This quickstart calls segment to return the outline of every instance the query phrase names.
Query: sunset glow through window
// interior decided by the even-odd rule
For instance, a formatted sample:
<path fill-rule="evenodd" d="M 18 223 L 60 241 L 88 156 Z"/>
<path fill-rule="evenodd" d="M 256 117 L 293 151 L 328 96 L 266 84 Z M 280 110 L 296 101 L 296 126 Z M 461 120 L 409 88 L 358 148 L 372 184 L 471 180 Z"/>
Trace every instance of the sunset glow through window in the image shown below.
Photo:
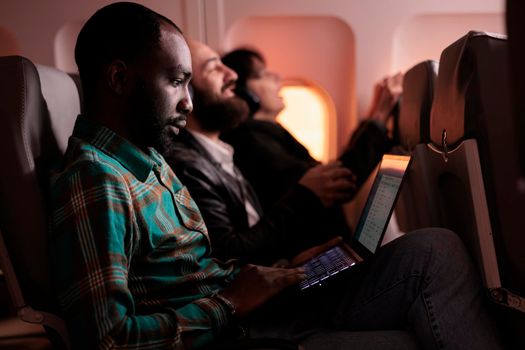
<path fill-rule="evenodd" d="M 304 145 L 315 159 L 322 161 L 328 160 L 328 150 L 326 137 L 328 133 L 328 107 L 321 94 L 314 88 L 307 86 L 284 86 L 281 91 L 286 107 L 279 115 L 277 120 Z"/>

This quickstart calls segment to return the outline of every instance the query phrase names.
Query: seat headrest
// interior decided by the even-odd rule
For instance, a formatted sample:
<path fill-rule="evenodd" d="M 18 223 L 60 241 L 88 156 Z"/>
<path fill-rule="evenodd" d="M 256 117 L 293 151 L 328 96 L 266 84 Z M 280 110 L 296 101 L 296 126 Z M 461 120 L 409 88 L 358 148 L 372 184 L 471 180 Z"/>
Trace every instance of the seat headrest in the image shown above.
<path fill-rule="evenodd" d="M 36 66 L 28 59 L 18 56 L 0 57 L 0 113 L 3 125 L 0 129 L 0 158 L 4 164 L 0 186 L 0 226 L 15 269 L 26 298 L 37 305 L 46 303 L 51 292 L 47 266 L 47 207 L 45 203 L 48 184 L 48 172 L 50 167 L 60 162 L 76 118 L 80 111 L 79 93 L 73 80 L 65 73 L 50 67 Z"/>
<path fill-rule="evenodd" d="M 438 67 L 438 63 L 432 60 L 428 60 L 420 63 L 411 68 L 404 74 L 403 83 L 403 94 L 400 102 L 399 127 L 399 141 L 404 148 L 411 149 L 419 143 L 427 143 L 430 138 L 429 128 L 430 118 L 430 114 L 433 98 Z"/>
<path fill-rule="evenodd" d="M 431 111 L 430 130 L 431 142 L 441 148 L 443 133 L 445 129 L 449 149 L 455 148 L 463 139 L 476 137 L 476 133 L 483 129 L 479 124 L 488 117 L 499 118 L 504 115 L 510 117 L 509 112 L 510 104 L 508 80 L 507 43 L 506 36 L 489 33 L 472 31 L 446 48 L 441 54 L 433 106 Z"/>
<path fill-rule="evenodd" d="M 76 76 L 71 75 L 54 68 L 40 65 L 36 65 L 40 80 L 42 93 L 47 107 L 47 112 L 49 115 L 50 125 L 53 137 L 57 140 L 57 145 L 61 155 L 63 154 L 67 146 L 68 139 L 72 132 L 77 115 L 81 113 L 81 94 L 79 86 L 75 80 Z"/>

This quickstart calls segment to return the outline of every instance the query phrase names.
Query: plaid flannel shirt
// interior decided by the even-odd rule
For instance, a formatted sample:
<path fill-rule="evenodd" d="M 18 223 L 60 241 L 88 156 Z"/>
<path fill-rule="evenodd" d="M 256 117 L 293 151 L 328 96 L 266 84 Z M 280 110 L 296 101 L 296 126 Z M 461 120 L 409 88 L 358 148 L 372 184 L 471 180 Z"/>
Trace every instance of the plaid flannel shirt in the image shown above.
<path fill-rule="evenodd" d="M 139 149 L 107 128 L 97 125 L 83 117 L 78 117 L 65 157 L 64 170 L 53 175 L 51 183 L 52 217 L 51 266 L 60 304 L 69 329 L 73 347 L 77 349 L 126 349 L 130 348 L 153 349 L 199 348 L 211 342 L 219 330 L 227 325 L 230 317 L 226 306 L 209 295 L 223 288 L 235 277 L 238 269 L 233 262 L 222 263 L 210 258 L 210 244 L 206 228 L 199 211 L 187 190 L 180 182 L 161 156 L 151 148 L 147 155 Z"/>

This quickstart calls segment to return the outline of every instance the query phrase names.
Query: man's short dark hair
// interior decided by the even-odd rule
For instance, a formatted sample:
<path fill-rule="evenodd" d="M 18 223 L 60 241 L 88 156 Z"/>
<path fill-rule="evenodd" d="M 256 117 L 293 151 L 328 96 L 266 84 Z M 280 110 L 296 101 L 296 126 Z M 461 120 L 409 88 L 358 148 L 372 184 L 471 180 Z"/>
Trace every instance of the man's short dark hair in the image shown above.
<path fill-rule="evenodd" d="M 140 4 L 128 2 L 120 2 L 111 4 L 100 9 L 86 22 L 78 36 L 75 49 L 75 58 L 78 68 L 86 101 L 90 102 L 94 95 L 97 81 L 100 77 L 104 66 L 108 65 L 113 59 L 121 59 L 125 61 L 132 61 L 141 57 L 157 47 L 160 41 L 160 28 L 162 21 L 172 26 L 182 35 L 180 28 L 169 19 Z"/>
<path fill-rule="evenodd" d="M 228 53 L 224 55 L 221 59 L 224 64 L 236 72 L 238 76 L 237 83 L 236 81 L 237 86 L 244 87 L 246 86 L 246 81 L 250 78 L 257 74 L 256 67 L 254 59 L 258 60 L 265 64 L 266 64 L 265 60 L 261 53 L 255 50 L 247 48 L 239 48 Z"/>

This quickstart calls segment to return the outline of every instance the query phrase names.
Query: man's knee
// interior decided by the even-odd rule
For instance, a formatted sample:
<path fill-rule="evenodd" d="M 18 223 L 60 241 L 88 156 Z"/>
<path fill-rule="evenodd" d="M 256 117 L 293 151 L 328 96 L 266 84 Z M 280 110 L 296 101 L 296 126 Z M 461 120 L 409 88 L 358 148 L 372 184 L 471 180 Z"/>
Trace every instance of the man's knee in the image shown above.
<path fill-rule="evenodd" d="M 433 249 L 444 250 L 459 249 L 463 249 L 463 244 L 459 236 L 454 232 L 448 229 L 435 227 L 430 227 L 416 230 L 411 232 L 406 235 L 412 239 L 421 240 L 431 245 Z"/>
<path fill-rule="evenodd" d="M 414 245 L 413 250 L 415 251 L 419 250 L 425 254 L 429 254 L 436 263 L 443 262 L 463 265 L 465 268 L 471 264 L 470 259 L 468 255 L 463 242 L 459 236 L 454 232 L 450 230 L 442 228 L 426 228 L 413 231 L 410 233 L 406 234 L 406 239 L 412 242 L 408 245 Z"/>

